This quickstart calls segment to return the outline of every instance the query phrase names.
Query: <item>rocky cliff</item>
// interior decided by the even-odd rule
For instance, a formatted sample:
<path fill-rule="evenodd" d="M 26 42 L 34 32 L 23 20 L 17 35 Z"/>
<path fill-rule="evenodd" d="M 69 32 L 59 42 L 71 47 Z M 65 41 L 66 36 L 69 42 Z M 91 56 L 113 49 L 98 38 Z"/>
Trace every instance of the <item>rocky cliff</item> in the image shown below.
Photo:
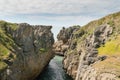
<path fill-rule="evenodd" d="M 98 20 L 93 21 L 84 26 L 83 26 L 76 31 L 72 33 L 72 35 L 70 39 L 69 46 L 66 52 L 65 53 L 63 64 L 64 64 L 64 68 L 68 74 L 72 76 L 74 80 L 120 80 L 120 41 L 119 43 L 120 37 L 120 12 L 112 14 L 111 14 L 102 18 Z"/>
<path fill-rule="evenodd" d="M 59 34 L 57 36 L 58 41 L 55 42 L 53 46 L 54 48 L 54 50 L 56 54 L 64 56 L 64 54 L 68 48 L 69 47 L 69 43 L 72 36 L 73 32 L 77 31 L 80 27 L 79 25 L 74 25 L 76 26 L 72 26 L 68 28 L 64 28 L 63 26 L 62 30 L 60 30 Z"/>
<path fill-rule="evenodd" d="M 27 24 L 28 23 L 17 24 L 9 23 L 4 21 L 0 21 L 0 80 L 33 80 L 36 76 L 40 75 L 39 74 L 43 69 L 49 62 L 50 60 L 53 56 L 52 46 L 54 42 L 53 35 L 51 31 L 52 26 L 47 26 L 35 25 L 35 26 Z"/>

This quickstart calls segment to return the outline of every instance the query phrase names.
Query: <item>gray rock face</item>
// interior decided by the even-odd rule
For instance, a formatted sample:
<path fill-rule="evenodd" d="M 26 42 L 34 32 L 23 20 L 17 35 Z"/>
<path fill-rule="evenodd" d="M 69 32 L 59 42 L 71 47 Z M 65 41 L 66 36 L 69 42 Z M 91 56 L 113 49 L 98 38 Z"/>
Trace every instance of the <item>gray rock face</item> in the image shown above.
<path fill-rule="evenodd" d="M 70 41 L 73 34 L 73 32 L 77 31 L 80 27 L 81 26 L 72 26 L 74 27 L 65 28 L 63 27 L 62 31 L 61 29 L 58 35 L 57 36 L 58 41 L 56 42 L 55 42 L 54 46 L 54 50 L 56 54 L 61 55 L 63 56 L 67 49 L 68 49 L 69 45 L 69 41 Z M 76 44 L 73 44 L 73 48 L 74 46 Z"/>
<path fill-rule="evenodd" d="M 80 27 L 81 26 L 72 26 L 74 27 L 64 28 L 64 26 L 62 30 L 60 30 L 60 32 L 57 36 L 58 41 L 59 40 L 62 40 L 64 42 L 62 43 L 67 43 L 68 41 L 71 37 L 73 33 L 73 32 L 77 31 Z"/>
<path fill-rule="evenodd" d="M 6 68 L 1 74 L 0 72 L 0 80 L 32 80 L 40 74 L 43 69 L 49 62 L 53 56 L 54 55 L 52 50 L 52 46 L 54 42 L 53 35 L 51 31 L 52 26 L 42 26 L 38 25 L 34 26 L 24 23 L 20 24 L 18 24 L 18 28 L 15 30 L 10 29 L 12 28 L 6 27 L 6 32 L 11 35 L 14 42 L 16 46 L 13 46 L 13 51 L 12 49 L 10 55 L 14 54 L 15 55 L 15 59 L 11 62 L 11 65 L 8 64 L 7 70 Z M 8 62 L 10 62 L 9 60 Z"/>
<path fill-rule="evenodd" d="M 105 43 L 108 39 L 110 35 L 111 35 L 113 30 L 111 26 L 110 28 L 110 26 L 105 24 L 106 25 L 102 25 L 96 28 L 93 34 L 89 36 L 88 37 L 85 41 L 85 44 L 83 44 L 85 50 L 83 50 L 85 51 L 81 50 L 81 54 L 79 60 L 80 58 L 79 65 L 77 72 L 78 71 L 76 78 L 76 80 L 94 80 L 97 78 L 91 75 L 92 76 L 94 77 L 88 77 L 88 73 L 90 75 L 90 73 L 94 73 L 95 74 L 96 73 L 96 74 L 95 76 L 97 75 L 97 73 L 96 71 L 95 73 L 91 70 L 93 70 L 95 71 L 94 68 L 92 69 L 91 64 L 92 64 L 98 61 L 97 53 L 98 54 L 97 48 L 101 46 L 100 45 Z M 96 79 L 99 80 L 103 80 L 101 79 Z"/>
<path fill-rule="evenodd" d="M 119 74 L 115 73 L 116 71 L 117 73 L 117 70 L 110 68 L 112 69 L 108 69 L 102 66 L 101 64 L 106 64 L 108 60 L 108 62 L 113 59 L 110 59 L 106 56 L 98 56 L 98 49 L 96 49 L 100 47 L 100 45 L 104 45 L 106 42 L 107 41 L 109 40 L 110 36 L 113 32 L 113 27 L 109 26 L 111 25 L 105 24 L 103 25 L 102 25 L 96 28 L 93 33 L 89 35 L 79 44 L 80 41 L 76 42 L 78 43 L 77 44 L 73 46 L 73 43 L 76 43 L 74 40 L 70 40 L 72 41 L 70 42 L 68 50 L 66 52 L 63 63 L 64 64 L 64 68 L 68 74 L 72 76 L 74 80 L 117 80 Z M 80 38 L 79 40 L 83 37 L 84 34 L 80 35 L 82 36 L 78 36 L 76 37 L 79 38 Z M 75 37 L 77 36 L 75 35 L 72 36 Z M 106 62 L 101 62 L 104 60 Z M 114 59 L 117 61 L 119 60 Z"/>
<path fill-rule="evenodd" d="M 89 36 L 86 40 L 86 45 L 87 47 L 91 46 L 96 48 L 100 46 L 100 44 L 104 44 L 105 42 L 108 38 L 110 34 L 112 34 L 113 29 L 111 28 L 113 27 L 110 27 L 110 25 L 105 24 L 107 25 L 102 25 L 95 29 L 94 33 L 92 34 L 94 35 Z"/>

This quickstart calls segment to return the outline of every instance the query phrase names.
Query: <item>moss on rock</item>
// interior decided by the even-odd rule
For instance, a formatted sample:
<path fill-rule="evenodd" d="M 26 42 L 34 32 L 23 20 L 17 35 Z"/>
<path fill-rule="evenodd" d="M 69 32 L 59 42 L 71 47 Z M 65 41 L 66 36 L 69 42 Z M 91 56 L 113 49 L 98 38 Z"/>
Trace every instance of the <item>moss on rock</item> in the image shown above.
<path fill-rule="evenodd" d="M 11 38 L 11 34 L 7 33 L 6 28 L 9 28 L 14 31 L 15 30 L 18 28 L 17 25 L 18 24 L 9 23 L 4 21 L 0 21 L 0 71 L 4 70 L 7 66 L 7 64 L 2 60 L 9 58 L 10 51 L 11 53 L 14 49 L 13 46 L 14 48 L 16 44 L 15 43 L 12 37 Z"/>
<path fill-rule="evenodd" d="M 1 61 L 0 62 L 0 72 L 1 72 L 5 69 L 7 68 L 7 64 Z"/>

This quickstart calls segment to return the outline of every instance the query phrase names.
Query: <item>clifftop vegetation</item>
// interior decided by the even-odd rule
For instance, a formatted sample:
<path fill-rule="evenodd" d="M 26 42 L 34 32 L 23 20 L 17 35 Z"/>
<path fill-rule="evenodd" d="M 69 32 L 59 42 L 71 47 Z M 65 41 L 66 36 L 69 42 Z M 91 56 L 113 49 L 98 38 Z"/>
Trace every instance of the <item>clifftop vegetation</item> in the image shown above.
<path fill-rule="evenodd" d="M 69 47 L 66 53 L 64 61 L 64 67 L 67 71 L 67 73 L 77 80 L 81 79 L 82 80 L 106 80 L 106 79 L 110 80 L 112 79 L 119 80 L 120 72 L 119 67 L 120 69 L 120 60 L 119 62 L 120 56 L 120 12 L 116 12 L 118 13 L 111 14 L 102 18 L 90 22 L 86 25 L 82 26 L 80 29 L 73 33 L 72 37 L 69 43 Z M 101 74 L 102 76 L 102 77 L 100 76 Z M 108 76 L 111 75 L 110 77 Z M 93 72 L 92 70 L 93 68 Z"/>
<path fill-rule="evenodd" d="M 115 41 L 108 42 L 106 42 L 108 43 L 104 46 L 111 45 L 112 49 L 113 47 L 112 46 L 112 42 L 113 42 L 113 46 L 115 46 L 114 42 L 116 42 L 118 44 L 119 43 L 114 40 L 115 39 L 119 39 L 117 38 L 119 34 L 120 36 L 120 12 L 116 12 L 118 13 L 111 14 L 100 19 L 89 22 L 88 24 L 81 27 L 78 31 L 74 32 L 74 35 L 77 36 L 73 38 L 73 41 L 78 43 L 79 44 L 83 42 L 90 34 L 93 34 L 94 30 L 99 26 L 105 24 L 107 24 L 111 26 L 109 27 L 113 27 L 113 32 L 110 38 L 112 40 L 113 40 Z M 104 48 L 101 49 L 100 47 L 99 51 L 103 49 Z M 79 38 L 80 35 L 82 37 Z M 101 47 L 103 47 L 102 44 Z M 115 45 L 117 46 L 119 45 Z M 78 39 L 77 37 L 78 36 Z M 101 55 L 101 52 L 100 53 Z"/>
<path fill-rule="evenodd" d="M 15 44 L 10 34 L 8 32 L 7 34 L 6 28 L 8 28 L 8 27 L 12 29 L 13 30 L 15 30 L 17 28 L 17 24 L 9 23 L 4 21 L 0 21 L 0 71 L 2 71 L 5 67 L 6 69 L 7 65 L 3 60 L 9 58 L 9 54 L 13 49 L 13 47 Z"/>

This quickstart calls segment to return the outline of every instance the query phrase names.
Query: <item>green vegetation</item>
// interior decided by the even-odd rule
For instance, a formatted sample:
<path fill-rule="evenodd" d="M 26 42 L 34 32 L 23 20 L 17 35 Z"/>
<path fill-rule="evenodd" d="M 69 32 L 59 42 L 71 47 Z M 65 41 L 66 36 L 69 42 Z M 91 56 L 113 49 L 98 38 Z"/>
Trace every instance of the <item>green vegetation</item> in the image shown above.
<path fill-rule="evenodd" d="M 47 52 L 47 49 L 43 48 L 40 48 L 39 51 L 43 53 Z"/>
<path fill-rule="evenodd" d="M 78 31 L 74 32 L 74 36 L 75 36 L 72 40 L 73 42 L 77 42 L 77 44 L 84 44 L 84 40 L 90 35 L 93 34 L 93 33 L 95 29 L 96 28 L 100 26 L 101 25 L 107 24 L 111 26 L 112 28 L 113 26 L 113 32 L 110 38 L 113 39 L 115 39 L 117 35 L 118 36 L 120 33 L 120 12 L 116 12 L 118 13 L 111 14 L 100 19 L 89 22 L 88 24 L 81 27 Z M 106 49 L 102 50 L 104 49 L 102 48 L 99 49 L 101 55 L 102 53 L 102 51 L 107 52 L 112 50 L 109 48 L 109 47 L 105 47 L 103 48 L 108 48 L 110 49 L 107 49 L 107 51 L 104 50 Z M 118 46 L 114 44 L 113 44 L 112 46 L 112 42 L 109 42 L 104 46 L 108 46 L 109 45 L 111 47 Z M 117 48 L 118 51 L 115 50 L 117 49 L 114 49 L 113 52 L 110 53 L 116 52 L 115 51 L 118 52 L 120 50 L 118 49 Z M 77 45 L 77 47 L 80 47 L 80 45 Z M 75 37 L 78 36 L 79 35 L 79 37 Z M 114 40 L 113 42 L 114 43 Z"/>
<path fill-rule="evenodd" d="M 3 62 L 0 61 L 0 72 L 4 70 L 7 66 L 7 64 Z"/>
<path fill-rule="evenodd" d="M 16 47 L 16 45 L 12 37 L 10 32 L 7 31 L 8 29 L 12 32 L 16 30 L 18 28 L 17 24 L 9 23 L 4 21 L 0 21 L 0 71 L 1 71 L 8 66 L 7 65 L 4 61 L 3 63 L 3 59 L 9 58 L 9 53 L 13 51 L 14 51 L 14 47 Z"/>
<path fill-rule="evenodd" d="M 14 23 L 4 22 L 6 21 L 0 21 L 0 27 L 7 28 L 5 27 L 10 28 L 13 30 L 15 30 L 19 28 L 18 24 Z"/>
<path fill-rule="evenodd" d="M 104 72 L 113 73 L 119 76 L 120 74 L 120 60 L 116 59 L 118 58 L 112 57 L 107 58 L 106 60 L 99 62 L 93 65 L 95 66 L 92 67 L 99 69 L 99 72 Z M 119 79 L 120 79 L 120 78 L 119 77 Z"/>
<path fill-rule="evenodd" d="M 8 55 L 10 51 L 4 46 L 1 44 L 0 45 L 0 60 L 2 56 L 3 57 L 4 57 Z"/>
<path fill-rule="evenodd" d="M 80 25 L 74 25 L 71 27 L 76 27 L 80 28 Z"/>
<path fill-rule="evenodd" d="M 18 29 L 18 25 L 16 24 L 11 24 L 13 23 L 10 24 L 9 22 L 9 27 L 13 30 L 14 30 Z"/>
<path fill-rule="evenodd" d="M 13 39 L 13 37 L 12 39 L 10 32 L 9 34 L 7 30 L 6 32 L 6 28 L 10 28 L 9 27 L 13 29 L 14 29 L 16 28 L 14 28 L 16 24 L 4 22 L 5 21 L 0 21 L 0 43 L 4 46 L 9 50 L 13 50 L 13 47 L 17 46 L 16 45 Z M 13 26 L 12 27 L 12 25 L 13 25 Z M 14 31 L 15 30 L 13 30 L 13 31 Z"/>
<path fill-rule="evenodd" d="M 105 45 L 100 47 L 101 48 L 98 48 L 99 55 L 104 55 L 102 54 L 110 56 L 120 54 L 120 43 L 119 39 L 120 41 L 120 37 L 117 37 L 116 39 L 106 42 L 106 44 Z"/>
<path fill-rule="evenodd" d="M 118 28 L 119 26 L 120 28 L 120 21 L 119 23 L 120 19 L 120 12 L 112 14 L 111 14 L 100 19 L 89 22 L 87 25 L 82 26 L 82 28 L 81 28 L 76 32 L 74 33 L 77 34 L 81 33 L 81 30 L 83 32 L 84 30 L 85 34 L 92 34 L 96 27 L 97 27 L 103 24 L 108 24 L 112 27 Z"/>
<path fill-rule="evenodd" d="M 110 20 L 112 21 L 109 21 L 107 24 L 111 25 L 109 26 L 114 26 L 114 21 Z"/>
<path fill-rule="evenodd" d="M 8 36 L 5 32 L 5 31 L 0 28 L 0 43 L 4 45 L 7 49 L 12 50 L 13 50 L 13 47 L 15 44 L 12 38 Z"/>

